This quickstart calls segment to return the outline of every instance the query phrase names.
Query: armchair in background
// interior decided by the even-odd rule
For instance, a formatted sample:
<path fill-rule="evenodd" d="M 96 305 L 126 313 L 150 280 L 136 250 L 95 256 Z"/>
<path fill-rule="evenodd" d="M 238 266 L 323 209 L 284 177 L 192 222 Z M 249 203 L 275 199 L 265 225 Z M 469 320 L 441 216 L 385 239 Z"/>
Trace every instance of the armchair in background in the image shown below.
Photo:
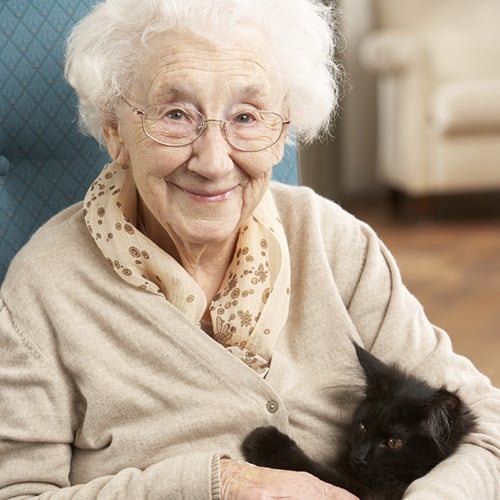
<path fill-rule="evenodd" d="M 382 181 L 391 188 L 412 197 L 500 190 L 500 0 L 372 0 L 376 29 L 361 40 L 360 51 L 361 64 L 377 74 L 377 109 L 378 115 L 377 164 Z"/>

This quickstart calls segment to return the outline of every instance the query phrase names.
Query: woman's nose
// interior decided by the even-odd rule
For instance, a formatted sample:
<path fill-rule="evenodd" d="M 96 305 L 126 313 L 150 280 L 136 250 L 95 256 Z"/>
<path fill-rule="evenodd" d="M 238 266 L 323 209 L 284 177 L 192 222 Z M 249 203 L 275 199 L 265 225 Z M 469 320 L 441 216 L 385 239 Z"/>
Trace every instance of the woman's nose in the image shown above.
<path fill-rule="evenodd" d="M 221 123 L 215 120 L 211 120 L 206 123 L 205 128 L 202 133 L 192 145 L 192 156 L 188 163 L 188 169 L 204 177 L 211 179 L 215 179 L 224 176 L 235 167 L 230 154 L 232 149 L 230 145 L 224 137 Z"/>

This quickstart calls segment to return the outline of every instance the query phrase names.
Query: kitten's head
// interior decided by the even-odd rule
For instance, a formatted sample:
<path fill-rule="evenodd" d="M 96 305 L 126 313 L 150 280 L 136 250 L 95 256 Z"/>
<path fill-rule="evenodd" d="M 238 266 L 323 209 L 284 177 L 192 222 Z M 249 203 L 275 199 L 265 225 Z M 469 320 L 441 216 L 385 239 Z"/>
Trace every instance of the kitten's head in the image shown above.
<path fill-rule="evenodd" d="M 423 475 L 457 448 L 465 434 L 474 428 L 475 420 L 473 415 L 457 395 L 442 388 L 437 389 L 392 365 L 388 366 L 356 344 L 356 351 L 366 378 L 366 396 L 356 410 L 350 432 L 350 454 L 351 464 L 359 474 L 369 477 L 381 477 L 384 482 L 393 480 L 409 482 Z"/>

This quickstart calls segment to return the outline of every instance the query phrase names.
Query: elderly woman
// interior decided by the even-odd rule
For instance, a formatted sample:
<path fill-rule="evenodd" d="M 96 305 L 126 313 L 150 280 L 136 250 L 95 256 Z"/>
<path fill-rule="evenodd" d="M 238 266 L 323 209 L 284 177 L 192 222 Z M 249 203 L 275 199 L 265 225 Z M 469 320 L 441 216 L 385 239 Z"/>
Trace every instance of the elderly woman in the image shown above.
<path fill-rule="evenodd" d="M 350 493 L 306 474 L 261 468 L 244 463 L 239 449 L 244 436 L 256 426 L 271 424 L 290 434 L 318 461 L 334 456 L 342 426 L 350 418 L 357 399 L 352 395 L 363 383 L 352 340 L 388 361 L 398 362 L 428 381 L 457 391 L 479 417 L 479 427 L 454 455 L 408 488 L 406 499 L 499 498 L 500 395 L 470 363 L 452 352 L 447 334 L 431 325 L 417 302 L 404 287 L 392 257 L 368 227 L 309 189 L 270 183 L 272 168 L 282 157 L 287 136 L 309 141 L 326 129 L 336 99 L 330 10 L 316 0 L 107 0 L 99 4 L 70 34 L 65 75 L 78 93 L 82 127 L 108 148 L 112 160 L 89 190 L 83 203 L 70 207 L 47 223 L 13 261 L 2 289 L 0 307 L 0 498 L 107 498 L 154 499 L 354 498 Z"/>

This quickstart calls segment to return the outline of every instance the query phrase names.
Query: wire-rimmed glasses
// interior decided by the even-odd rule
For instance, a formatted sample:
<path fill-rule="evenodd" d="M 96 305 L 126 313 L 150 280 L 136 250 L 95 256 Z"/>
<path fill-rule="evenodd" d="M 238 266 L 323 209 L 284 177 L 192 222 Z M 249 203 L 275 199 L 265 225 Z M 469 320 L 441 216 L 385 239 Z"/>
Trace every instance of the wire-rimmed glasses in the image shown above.
<path fill-rule="evenodd" d="M 291 123 L 276 112 L 259 110 L 249 106 L 241 108 L 225 120 L 211 119 L 205 118 L 198 110 L 172 105 L 154 105 L 141 109 L 134 106 L 121 96 L 132 112 L 141 117 L 144 132 L 150 139 L 165 146 L 176 147 L 186 146 L 194 142 L 203 134 L 209 122 L 219 122 L 223 137 L 235 149 L 245 152 L 257 152 L 268 148 L 279 141 L 285 126 Z"/>

